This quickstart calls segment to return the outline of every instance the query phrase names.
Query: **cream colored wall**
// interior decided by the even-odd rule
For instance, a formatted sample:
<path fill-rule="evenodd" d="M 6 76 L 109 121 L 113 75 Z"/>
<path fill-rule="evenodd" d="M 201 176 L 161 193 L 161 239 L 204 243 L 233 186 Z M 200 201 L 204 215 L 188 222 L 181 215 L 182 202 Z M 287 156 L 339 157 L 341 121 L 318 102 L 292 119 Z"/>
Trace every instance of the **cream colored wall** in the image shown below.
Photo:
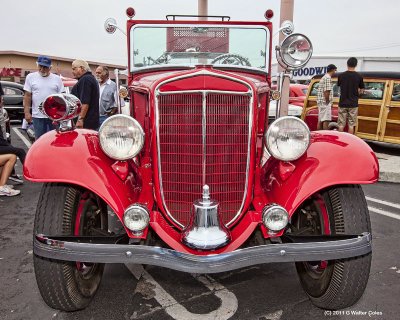
<path fill-rule="evenodd" d="M 22 70 L 20 78 L 17 78 L 13 81 L 19 82 L 23 82 L 25 78 L 25 71 L 37 71 L 37 64 L 36 66 L 37 57 L 24 56 L 22 55 L 8 54 L 10 55 L 0 55 L 0 69 L 7 68 L 21 68 Z M 60 74 L 65 77 L 72 77 L 72 72 L 71 67 L 72 61 L 64 61 L 52 59 L 52 72 L 55 73 Z M 93 72 L 94 72 L 98 64 L 89 64 Z M 112 74 L 111 73 L 111 78 L 114 78 Z M 113 71 L 113 68 L 109 69 Z"/>
<path fill-rule="evenodd" d="M 1 56 L 0 54 L 0 68 L 19 68 L 23 69 L 22 73 L 22 77 L 25 77 L 25 71 L 36 71 L 37 67 L 36 63 L 37 59 L 36 57 L 21 56 L 17 55 L 13 55 Z M 53 67 L 52 68 L 52 72 L 60 74 L 60 72 L 63 76 L 70 77 L 72 76 L 71 69 L 71 62 L 55 60 L 53 58 L 52 63 Z"/>

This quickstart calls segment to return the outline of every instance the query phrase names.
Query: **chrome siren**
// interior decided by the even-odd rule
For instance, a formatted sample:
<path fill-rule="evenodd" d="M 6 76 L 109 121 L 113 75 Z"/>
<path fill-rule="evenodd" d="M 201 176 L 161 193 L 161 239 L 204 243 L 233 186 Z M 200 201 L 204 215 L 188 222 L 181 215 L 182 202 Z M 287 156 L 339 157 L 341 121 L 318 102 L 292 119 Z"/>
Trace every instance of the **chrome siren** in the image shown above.
<path fill-rule="evenodd" d="M 191 248 L 207 250 L 212 250 L 224 246 L 229 243 L 231 237 L 229 231 L 221 221 L 218 211 L 218 201 L 211 199 L 208 185 L 204 185 L 202 199 L 194 200 L 190 222 L 183 232 L 182 237 L 182 242 Z"/>

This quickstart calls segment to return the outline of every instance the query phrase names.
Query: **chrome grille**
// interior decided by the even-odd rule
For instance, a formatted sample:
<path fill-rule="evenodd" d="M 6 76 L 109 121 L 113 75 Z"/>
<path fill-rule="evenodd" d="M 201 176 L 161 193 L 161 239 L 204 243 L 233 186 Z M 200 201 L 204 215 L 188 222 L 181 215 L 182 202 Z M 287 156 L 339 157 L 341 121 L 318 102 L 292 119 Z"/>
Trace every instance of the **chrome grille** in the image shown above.
<path fill-rule="evenodd" d="M 212 198 L 219 200 L 223 222 L 226 224 L 232 220 L 240 210 L 245 196 L 249 148 L 250 105 L 251 97 L 245 94 L 236 94 L 209 92 L 183 93 L 163 94 L 158 96 L 158 122 L 159 162 L 161 190 L 166 208 L 172 218 L 183 226 L 188 224 L 193 201 L 201 197 L 203 184 L 209 184 Z"/>

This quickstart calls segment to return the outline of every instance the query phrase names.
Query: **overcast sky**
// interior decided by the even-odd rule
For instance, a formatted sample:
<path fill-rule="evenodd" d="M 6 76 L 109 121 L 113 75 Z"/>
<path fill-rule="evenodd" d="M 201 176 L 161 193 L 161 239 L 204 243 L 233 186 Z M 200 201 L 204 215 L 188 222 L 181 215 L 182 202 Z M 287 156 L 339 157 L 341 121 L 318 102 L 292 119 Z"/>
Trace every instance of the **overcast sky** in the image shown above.
<path fill-rule="evenodd" d="M 137 19 L 165 19 L 165 14 L 197 14 L 197 0 L 33 0 L 25 1 L 11 0 L 0 0 L 2 33 L 0 44 L 0 50 L 13 50 L 71 58 L 82 58 L 87 60 L 127 65 L 126 39 L 124 35 L 118 31 L 112 35 L 105 33 L 103 25 L 107 17 L 114 17 L 121 28 L 125 29 L 126 21 L 125 9 L 130 6 L 135 7 Z M 314 55 L 371 56 L 385 56 L 400 57 L 399 19 L 400 7 L 400 0 L 295 0 L 294 16 L 295 32 L 305 33 L 312 41 L 314 48 Z M 275 14 L 273 21 L 276 30 L 279 19 L 280 0 L 208 0 L 209 8 L 208 15 L 230 15 L 232 20 L 257 21 L 265 21 L 264 12 L 269 8 L 273 9 Z"/>

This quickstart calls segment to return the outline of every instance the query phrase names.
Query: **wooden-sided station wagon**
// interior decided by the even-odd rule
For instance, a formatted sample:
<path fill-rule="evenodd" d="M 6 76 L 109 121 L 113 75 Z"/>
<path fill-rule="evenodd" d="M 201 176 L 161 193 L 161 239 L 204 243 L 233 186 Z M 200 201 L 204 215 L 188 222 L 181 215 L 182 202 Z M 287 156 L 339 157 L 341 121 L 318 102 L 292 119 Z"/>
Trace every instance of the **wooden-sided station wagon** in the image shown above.
<path fill-rule="evenodd" d="M 355 132 L 358 137 L 369 140 L 400 144 L 400 72 L 359 72 L 363 76 L 365 87 L 365 92 L 359 96 L 359 100 L 358 119 Z M 318 86 L 321 75 L 312 79 L 302 113 L 302 118 L 307 124 L 311 130 L 316 130 L 318 118 L 317 97 Z M 337 116 L 338 112 L 337 108 L 339 100 L 340 89 L 337 85 L 337 74 L 332 77 L 334 98 L 332 111 L 333 121 L 337 121 Z"/>

